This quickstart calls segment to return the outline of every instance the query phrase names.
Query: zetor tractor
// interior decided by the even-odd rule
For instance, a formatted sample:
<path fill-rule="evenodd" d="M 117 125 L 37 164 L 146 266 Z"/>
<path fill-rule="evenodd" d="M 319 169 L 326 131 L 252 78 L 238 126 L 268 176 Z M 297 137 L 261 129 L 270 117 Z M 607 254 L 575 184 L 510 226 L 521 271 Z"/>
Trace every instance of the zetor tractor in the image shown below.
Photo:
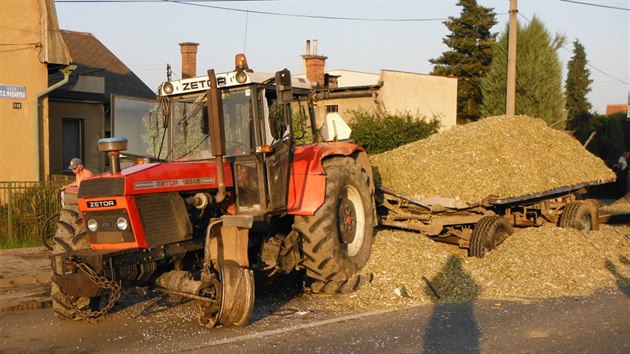
<path fill-rule="evenodd" d="M 336 293 L 355 291 L 364 279 L 358 274 L 370 256 L 376 217 L 373 197 L 374 191 L 370 165 L 365 150 L 349 141 L 320 142 L 312 107 L 314 95 L 308 80 L 293 78 L 286 69 L 271 75 L 254 72 L 248 68 L 245 56 L 237 54 L 235 71 L 219 74 L 210 69 L 207 76 L 168 82 L 160 85 L 159 98 L 163 119 L 157 128 L 160 135 L 155 141 L 165 141 L 164 155 L 121 169 L 120 151 L 127 149 L 128 139 L 115 137 L 98 140 L 99 150 L 107 153 L 110 171 L 81 182 L 75 204 L 67 202 L 60 212 L 52 260 L 52 289 L 53 309 L 61 318 L 95 320 L 111 309 L 119 298 L 123 286 L 152 286 L 162 292 L 196 300 L 200 306 L 200 323 L 208 328 L 219 324 L 244 326 L 250 318 L 254 301 L 254 270 L 269 273 L 303 271 L 305 286 L 314 292 Z M 306 111 L 310 118 L 310 132 L 294 134 L 293 110 L 296 120 L 306 126 Z M 312 143 L 296 146 L 295 141 L 312 135 Z"/>

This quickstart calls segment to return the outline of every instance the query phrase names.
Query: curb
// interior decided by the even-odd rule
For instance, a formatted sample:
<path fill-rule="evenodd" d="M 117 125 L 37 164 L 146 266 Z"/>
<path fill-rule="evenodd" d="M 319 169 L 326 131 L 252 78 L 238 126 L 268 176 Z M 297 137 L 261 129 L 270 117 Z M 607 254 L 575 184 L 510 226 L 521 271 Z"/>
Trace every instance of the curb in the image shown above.
<path fill-rule="evenodd" d="M 26 302 L 11 306 L 6 306 L 0 307 L 0 313 L 5 313 L 10 312 L 30 310 L 49 308 L 52 307 L 52 298 L 48 297 L 44 297 L 38 299 Z"/>

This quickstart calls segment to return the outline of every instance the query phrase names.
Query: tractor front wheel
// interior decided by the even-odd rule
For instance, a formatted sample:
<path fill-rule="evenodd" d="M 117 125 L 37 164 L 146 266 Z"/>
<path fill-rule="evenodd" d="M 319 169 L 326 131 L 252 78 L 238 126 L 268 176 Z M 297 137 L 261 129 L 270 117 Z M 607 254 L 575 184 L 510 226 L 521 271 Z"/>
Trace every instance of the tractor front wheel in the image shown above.
<path fill-rule="evenodd" d="M 57 254 L 69 252 L 82 249 L 89 248 L 89 244 L 86 238 L 87 233 L 77 205 L 66 205 L 59 213 L 56 232 L 53 238 L 54 242 L 52 248 L 53 254 Z M 55 282 L 53 277 L 51 292 L 52 307 L 57 316 L 64 319 L 68 319 L 77 320 L 83 318 L 79 315 L 78 311 L 94 310 L 100 302 L 100 296 L 92 298 L 86 297 L 70 297 L 64 293 L 61 287 Z"/>

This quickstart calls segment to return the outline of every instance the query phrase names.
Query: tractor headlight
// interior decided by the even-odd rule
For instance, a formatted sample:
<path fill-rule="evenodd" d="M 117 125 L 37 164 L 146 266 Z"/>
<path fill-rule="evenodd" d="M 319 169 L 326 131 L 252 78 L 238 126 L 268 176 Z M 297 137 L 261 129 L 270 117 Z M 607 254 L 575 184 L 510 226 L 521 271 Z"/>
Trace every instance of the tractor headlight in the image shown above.
<path fill-rule="evenodd" d="M 89 219 L 87 222 L 87 228 L 92 232 L 96 232 L 98 228 L 98 222 L 94 219 Z"/>
<path fill-rule="evenodd" d="M 164 84 L 163 85 L 162 89 L 165 94 L 169 94 L 173 93 L 174 89 L 173 85 L 169 82 L 168 82 Z"/>
<path fill-rule="evenodd" d="M 239 83 L 245 83 L 248 79 L 247 73 L 244 71 L 237 71 L 235 75 L 236 81 Z"/>
<path fill-rule="evenodd" d="M 116 224 L 119 230 L 123 231 L 127 230 L 129 225 L 128 220 L 122 217 L 118 217 L 116 221 Z"/>

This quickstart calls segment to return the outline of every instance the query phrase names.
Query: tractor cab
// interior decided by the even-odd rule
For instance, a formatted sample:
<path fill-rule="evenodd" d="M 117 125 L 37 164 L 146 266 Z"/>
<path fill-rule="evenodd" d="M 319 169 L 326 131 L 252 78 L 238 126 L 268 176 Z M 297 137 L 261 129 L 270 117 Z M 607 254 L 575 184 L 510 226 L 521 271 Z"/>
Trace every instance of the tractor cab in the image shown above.
<path fill-rule="evenodd" d="M 289 173 L 293 150 L 292 104 L 303 113 L 310 97 L 310 86 L 307 80 L 292 78 L 288 70 L 279 71 L 274 75 L 255 72 L 249 69 L 245 56 L 240 54 L 236 56 L 235 71 L 217 74 L 210 70 L 206 76 L 162 83 L 158 93 L 163 116 L 162 125 L 155 134 L 163 134 L 165 143 L 160 150 L 159 157 L 175 163 L 196 160 L 225 160 L 230 162 L 234 178 L 235 212 L 239 214 L 259 215 L 284 211 L 287 207 Z"/>

